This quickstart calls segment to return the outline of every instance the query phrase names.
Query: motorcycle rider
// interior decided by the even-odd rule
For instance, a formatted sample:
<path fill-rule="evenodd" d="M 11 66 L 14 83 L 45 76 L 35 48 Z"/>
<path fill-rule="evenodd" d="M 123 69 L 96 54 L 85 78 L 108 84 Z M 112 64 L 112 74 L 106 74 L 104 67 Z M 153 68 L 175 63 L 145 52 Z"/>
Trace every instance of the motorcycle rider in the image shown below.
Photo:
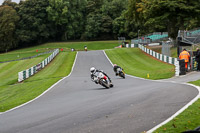
<path fill-rule="evenodd" d="M 108 81 L 106 82 L 110 83 L 110 87 L 114 87 L 113 86 L 112 82 L 109 76 L 102 70 L 96 69 L 95 67 L 91 67 L 90 69 L 91 75 L 91 80 L 97 84 L 99 83 L 93 79 L 95 78 L 93 77 L 96 77 L 96 73 L 99 72 L 103 73 L 106 77 L 107 75 L 107 79 Z"/>
<path fill-rule="evenodd" d="M 87 46 L 85 44 L 84 49 L 86 52 L 87 50 Z"/>
<path fill-rule="evenodd" d="M 116 64 L 113 65 L 113 69 L 114 71 L 116 76 L 120 75 L 119 74 L 119 71 L 117 71 L 118 67 L 121 71 L 122 70 L 124 69 L 122 68 Z"/>

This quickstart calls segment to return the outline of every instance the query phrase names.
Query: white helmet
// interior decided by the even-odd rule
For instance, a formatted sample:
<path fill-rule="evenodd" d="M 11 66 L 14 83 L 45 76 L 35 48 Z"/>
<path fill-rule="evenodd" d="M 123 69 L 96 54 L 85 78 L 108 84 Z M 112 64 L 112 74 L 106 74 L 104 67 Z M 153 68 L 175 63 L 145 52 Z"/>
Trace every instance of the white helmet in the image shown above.
<path fill-rule="evenodd" d="M 91 67 L 90 70 L 91 73 L 95 73 L 96 71 L 95 67 Z"/>

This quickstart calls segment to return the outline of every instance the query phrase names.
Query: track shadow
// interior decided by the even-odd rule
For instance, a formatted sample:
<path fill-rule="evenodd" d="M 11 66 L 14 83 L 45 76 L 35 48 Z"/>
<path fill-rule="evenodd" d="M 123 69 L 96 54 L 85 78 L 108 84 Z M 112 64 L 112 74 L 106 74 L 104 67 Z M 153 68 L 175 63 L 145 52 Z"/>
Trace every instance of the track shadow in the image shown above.
<path fill-rule="evenodd" d="M 102 87 L 100 88 L 94 88 L 90 90 L 108 90 L 113 88 L 108 88 Z"/>

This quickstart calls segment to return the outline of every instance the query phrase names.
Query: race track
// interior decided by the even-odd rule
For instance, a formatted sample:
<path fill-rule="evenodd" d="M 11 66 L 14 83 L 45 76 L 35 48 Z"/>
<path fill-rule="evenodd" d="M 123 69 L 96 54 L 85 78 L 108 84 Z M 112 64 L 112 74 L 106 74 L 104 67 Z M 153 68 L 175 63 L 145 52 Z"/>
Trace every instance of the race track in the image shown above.
<path fill-rule="evenodd" d="M 24 106 L 0 115 L 0 133 L 138 133 L 149 130 L 168 118 L 175 113 L 195 97 L 198 93 L 197 89 L 193 87 L 175 83 L 167 82 L 146 80 L 127 76 L 125 80 L 115 76 L 110 63 L 102 51 L 89 51 L 87 52 L 79 52 L 76 61 L 75 66 L 71 75 L 63 80 L 44 95 L 38 99 Z M 114 87 L 110 89 L 105 89 L 99 85 L 91 82 L 89 69 L 93 66 L 103 70 L 112 78 Z"/>

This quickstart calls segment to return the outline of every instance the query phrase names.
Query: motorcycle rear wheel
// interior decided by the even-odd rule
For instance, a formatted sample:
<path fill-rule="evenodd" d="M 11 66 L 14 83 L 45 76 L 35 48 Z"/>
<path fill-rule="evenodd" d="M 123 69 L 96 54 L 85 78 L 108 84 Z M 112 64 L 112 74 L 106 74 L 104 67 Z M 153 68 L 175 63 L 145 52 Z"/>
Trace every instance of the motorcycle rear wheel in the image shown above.
<path fill-rule="evenodd" d="M 120 78 L 121 77 L 125 79 L 125 74 L 122 72 L 120 72 L 119 76 L 120 74 Z"/>

